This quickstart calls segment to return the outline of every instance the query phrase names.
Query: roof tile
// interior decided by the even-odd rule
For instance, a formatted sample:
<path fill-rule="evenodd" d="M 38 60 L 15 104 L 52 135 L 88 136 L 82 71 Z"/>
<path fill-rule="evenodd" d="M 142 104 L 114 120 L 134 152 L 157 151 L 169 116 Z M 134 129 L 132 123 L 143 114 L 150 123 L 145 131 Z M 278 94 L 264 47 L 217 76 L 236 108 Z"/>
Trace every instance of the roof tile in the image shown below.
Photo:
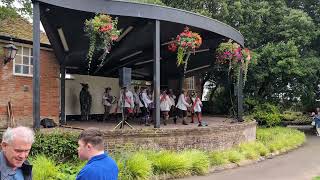
<path fill-rule="evenodd" d="M 32 24 L 22 17 L 17 17 L 19 18 L 8 18 L 1 21 L 0 22 L 0 35 L 5 36 L 10 36 L 17 39 L 25 40 L 33 42 L 33 28 Z M 50 43 L 45 33 L 43 32 L 41 32 L 40 37 L 40 42 L 44 44 L 48 44 L 49 45 Z"/>

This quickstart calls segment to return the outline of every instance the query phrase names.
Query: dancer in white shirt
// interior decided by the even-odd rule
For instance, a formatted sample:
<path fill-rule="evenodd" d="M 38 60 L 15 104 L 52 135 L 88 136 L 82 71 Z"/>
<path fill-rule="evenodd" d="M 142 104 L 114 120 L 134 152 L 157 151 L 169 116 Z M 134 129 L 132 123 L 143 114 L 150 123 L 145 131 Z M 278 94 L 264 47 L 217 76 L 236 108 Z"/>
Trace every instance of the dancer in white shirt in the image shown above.
<path fill-rule="evenodd" d="M 202 126 L 201 118 L 202 114 L 201 115 L 202 104 L 201 100 L 197 95 L 195 92 L 192 92 L 190 99 L 192 103 L 191 114 L 191 123 L 194 123 L 194 115 L 196 115 L 198 120 L 198 126 Z"/>
<path fill-rule="evenodd" d="M 142 113 L 142 119 L 147 127 L 148 126 L 150 125 L 149 122 L 149 115 L 150 113 L 148 108 L 152 102 L 152 99 L 151 101 L 147 94 L 147 89 L 144 87 L 143 87 L 139 95 L 140 101 L 141 101 L 143 105 L 140 109 Z"/>
<path fill-rule="evenodd" d="M 160 107 L 161 113 L 163 116 L 164 121 L 163 121 L 165 126 L 166 124 L 167 126 L 167 121 L 169 118 L 169 112 L 172 105 L 172 103 L 168 95 L 167 94 L 166 90 L 163 90 L 160 96 Z"/>
<path fill-rule="evenodd" d="M 121 91 L 119 101 L 121 109 L 122 108 L 124 108 L 123 111 L 124 118 L 127 120 L 132 117 L 134 106 L 134 102 L 133 93 L 127 87 L 123 87 L 123 90 Z"/>
<path fill-rule="evenodd" d="M 191 107 L 191 105 L 190 104 L 186 102 L 186 94 L 185 90 L 182 90 L 182 91 L 180 95 L 176 106 L 179 110 L 179 114 L 180 118 L 182 118 L 183 119 L 182 124 L 184 125 L 188 125 L 186 121 L 187 112 L 187 108 Z"/>
<path fill-rule="evenodd" d="M 102 98 L 102 102 L 104 106 L 104 112 L 103 121 L 109 120 L 110 111 L 112 106 L 113 100 L 113 96 L 111 94 L 111 89 L 112 88 L 109 87 L 105 88 L 105 91 Z"/>

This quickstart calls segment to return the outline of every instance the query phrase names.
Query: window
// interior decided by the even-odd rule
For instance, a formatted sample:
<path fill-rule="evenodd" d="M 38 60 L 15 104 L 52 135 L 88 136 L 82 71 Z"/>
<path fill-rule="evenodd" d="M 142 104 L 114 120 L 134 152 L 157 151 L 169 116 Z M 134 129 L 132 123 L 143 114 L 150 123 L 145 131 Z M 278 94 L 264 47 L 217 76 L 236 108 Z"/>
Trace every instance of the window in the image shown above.
<path fill-rule="evenodd" d="M 14 71 L 14 75 L 31 76 L 32 76 L 33 72 L 33 55 L 32 48 L 26 47 L 20 46 L 22 47 L 18 47 L 18 51 L 13 64 Z"/>
<path fill-rule="evenodd" d="M 195 90 L 195 83 L 194 76 L 187 78 L 186 81 L 187 89 L 190 90 Z"/>

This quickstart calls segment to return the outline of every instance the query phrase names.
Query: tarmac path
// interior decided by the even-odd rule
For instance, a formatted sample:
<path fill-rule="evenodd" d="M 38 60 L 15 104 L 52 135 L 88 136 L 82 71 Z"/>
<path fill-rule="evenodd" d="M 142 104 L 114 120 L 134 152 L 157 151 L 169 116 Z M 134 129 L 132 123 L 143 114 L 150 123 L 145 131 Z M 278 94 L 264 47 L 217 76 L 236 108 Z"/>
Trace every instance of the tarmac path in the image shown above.
<path fill-rule="evenodd" d="M 307 135 L 307 140 L 305 144 L 299 148 L 290 152 L 286 154 L 277 156 L 272 159 L 268 159 L 264 161 L 246 166 L 240 167 L 233 169 L 226 170 L 221 172 L 213 173 L 206 176 L 196 176 L 184 178 L 184 180 L 310 180 L 314 177 L 320 174 L 320 137 L 312 135 Z"/>

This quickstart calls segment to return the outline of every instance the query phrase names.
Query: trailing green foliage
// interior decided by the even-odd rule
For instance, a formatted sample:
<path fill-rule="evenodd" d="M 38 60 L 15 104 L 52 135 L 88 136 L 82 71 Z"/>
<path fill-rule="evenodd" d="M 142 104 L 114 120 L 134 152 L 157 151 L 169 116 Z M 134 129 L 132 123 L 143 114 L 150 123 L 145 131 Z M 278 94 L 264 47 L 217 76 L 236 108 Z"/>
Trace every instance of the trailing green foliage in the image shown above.
<path fill-rule="evenodd" d="M 77 151 L 78 143 L 77 145 L 78 138 L 78 134 L 56 131 L 52 133 L 37 133 L 36 136 L 36 140 L 32 147 L 31 154 L 31 156 L 35 156 L 39 154 L 44 154 L 45 156 L 53 158 L 55 161 L 60 162 L 68 161 L 77 160 Z"/>

